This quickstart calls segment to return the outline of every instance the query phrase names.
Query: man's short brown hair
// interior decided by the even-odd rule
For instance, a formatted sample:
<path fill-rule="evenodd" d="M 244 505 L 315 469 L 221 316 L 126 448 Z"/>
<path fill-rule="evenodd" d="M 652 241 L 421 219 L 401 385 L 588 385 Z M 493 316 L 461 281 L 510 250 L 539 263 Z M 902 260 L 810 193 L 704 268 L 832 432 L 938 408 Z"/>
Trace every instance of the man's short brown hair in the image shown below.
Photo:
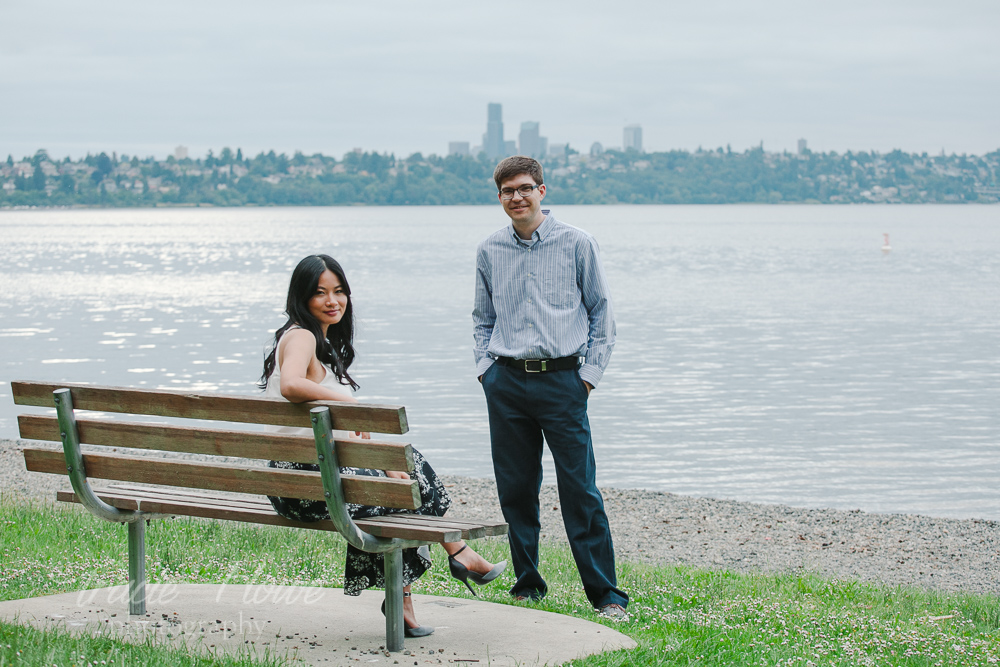
<path fill-rule="evenodd" d="M 523 174 L 527 174 L 533 178 L 536 185 L 543 185 L 543 172 L 542 165 L 536 160 L 530 157 L 517 155 L 506 158 L 499 163 L 495 169 L 493 177 L 499 192 L 502 182 Z"/>

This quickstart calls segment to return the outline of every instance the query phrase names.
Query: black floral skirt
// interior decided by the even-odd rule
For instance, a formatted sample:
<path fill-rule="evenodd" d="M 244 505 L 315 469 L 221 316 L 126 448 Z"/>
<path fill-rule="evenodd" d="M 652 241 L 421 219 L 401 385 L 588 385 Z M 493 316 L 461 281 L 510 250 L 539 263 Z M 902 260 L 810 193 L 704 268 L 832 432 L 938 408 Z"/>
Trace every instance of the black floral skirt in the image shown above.
<path fill-rule="evenodd" d="M 347 505 L 350 516 L 356 520 L 397 513 L 410 513 L 439 516 L 443 516 L 451 504 L 451 499 L 436 473 L 419 451 L 413 449 L 415 471 L 413 475 L 418 482 L 422 503 L 416 510 L 400 510 L 381 507 L 352 504 Z M 369 587 L 385 588 L 383 555 L 375 553 L 365 553 L 348 544 L 345 565 L 344 594 L 356 596 Z M 268 496 L 270 501 L 278 515 L 291 520 L 303 522 L 313 522 L 329 519 L 326 502 Z M 432 566 L 428 547 L 403 549 L 403 584 L 408 586 Z M 285 469 L 319 471 L 318 465 L 289 462 L 269 461 L 269 467 Z M 341 474 L 386 477 L 385 472 L 381 470 L 341 467 Z"/>

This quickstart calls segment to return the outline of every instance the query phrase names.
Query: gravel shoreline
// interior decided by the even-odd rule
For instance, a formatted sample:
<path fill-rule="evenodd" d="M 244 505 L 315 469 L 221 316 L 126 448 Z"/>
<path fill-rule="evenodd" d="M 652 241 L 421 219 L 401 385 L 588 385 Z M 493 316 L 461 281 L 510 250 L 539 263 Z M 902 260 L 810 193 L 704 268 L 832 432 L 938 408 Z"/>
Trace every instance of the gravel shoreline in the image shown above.
<path fill-rule="evenodd" d="M 661 565 L 681 564 L 698 568 L 744 572 L 810 572 L 829 577 L 878 582 L 890 585 L 909 585 L 940 590 L 1000 594 L 1000 521 L 938 518 L 905 514 L 882 514 L 826 509 L 807 509 L 687 496 L 633 489 L 602 488 L 618 559 Z M 63 476 L 26 473 L 20 451 L 26 441 L 0 440 L 0 491 L 23 497 L 52 500 L 55 490 L 69 486 Z M 493 480 L 443 476 L 454 501 L 452 513 L 469 518 L 501 519 Z M 555 486 L 545 485 L 541 497 L 543 540 L 566 544 Z"/>

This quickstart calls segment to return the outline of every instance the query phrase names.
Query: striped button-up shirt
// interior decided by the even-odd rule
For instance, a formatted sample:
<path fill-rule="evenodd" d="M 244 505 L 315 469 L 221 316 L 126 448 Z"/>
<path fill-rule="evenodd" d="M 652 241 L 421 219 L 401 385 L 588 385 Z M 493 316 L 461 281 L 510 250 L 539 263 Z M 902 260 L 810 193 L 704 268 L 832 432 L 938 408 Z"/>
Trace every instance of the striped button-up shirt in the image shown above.
<path fill-rule="evenodd" d="M 582 379 L 596 388 L 609 361 L 615 342 L 615 327 L 608 286 L 600 260 L 598 246 L 592 235 L 547 216 L 528 241 L 520 239 L 511 224 L 488 237 L 478 246 L 474 312 L 474 350 L 478 376 L 483 374 L 498 356 L 526 359 L 538 359 L 577 356 L 586 357 L 578 372 Z"/>

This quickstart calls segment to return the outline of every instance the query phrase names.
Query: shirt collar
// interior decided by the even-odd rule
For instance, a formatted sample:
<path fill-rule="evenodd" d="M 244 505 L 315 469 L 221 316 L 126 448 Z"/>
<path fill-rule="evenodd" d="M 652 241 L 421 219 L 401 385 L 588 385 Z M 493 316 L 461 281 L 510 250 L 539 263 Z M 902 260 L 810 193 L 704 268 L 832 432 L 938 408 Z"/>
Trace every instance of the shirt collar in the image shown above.
<path fill-rule="evenodd" d="M 549 209 L 542 209 L 541 213 L 545 214 L 545 217 L 540 225 L 532 234 L 532 240 L 536 242 L 543 240 L 548 235 L 555 223 L 555 219 L 552 215 Z M 510 230 L 512 238 L 518 243 L 526 243 L 518 235 L 511 223 Z"/>

